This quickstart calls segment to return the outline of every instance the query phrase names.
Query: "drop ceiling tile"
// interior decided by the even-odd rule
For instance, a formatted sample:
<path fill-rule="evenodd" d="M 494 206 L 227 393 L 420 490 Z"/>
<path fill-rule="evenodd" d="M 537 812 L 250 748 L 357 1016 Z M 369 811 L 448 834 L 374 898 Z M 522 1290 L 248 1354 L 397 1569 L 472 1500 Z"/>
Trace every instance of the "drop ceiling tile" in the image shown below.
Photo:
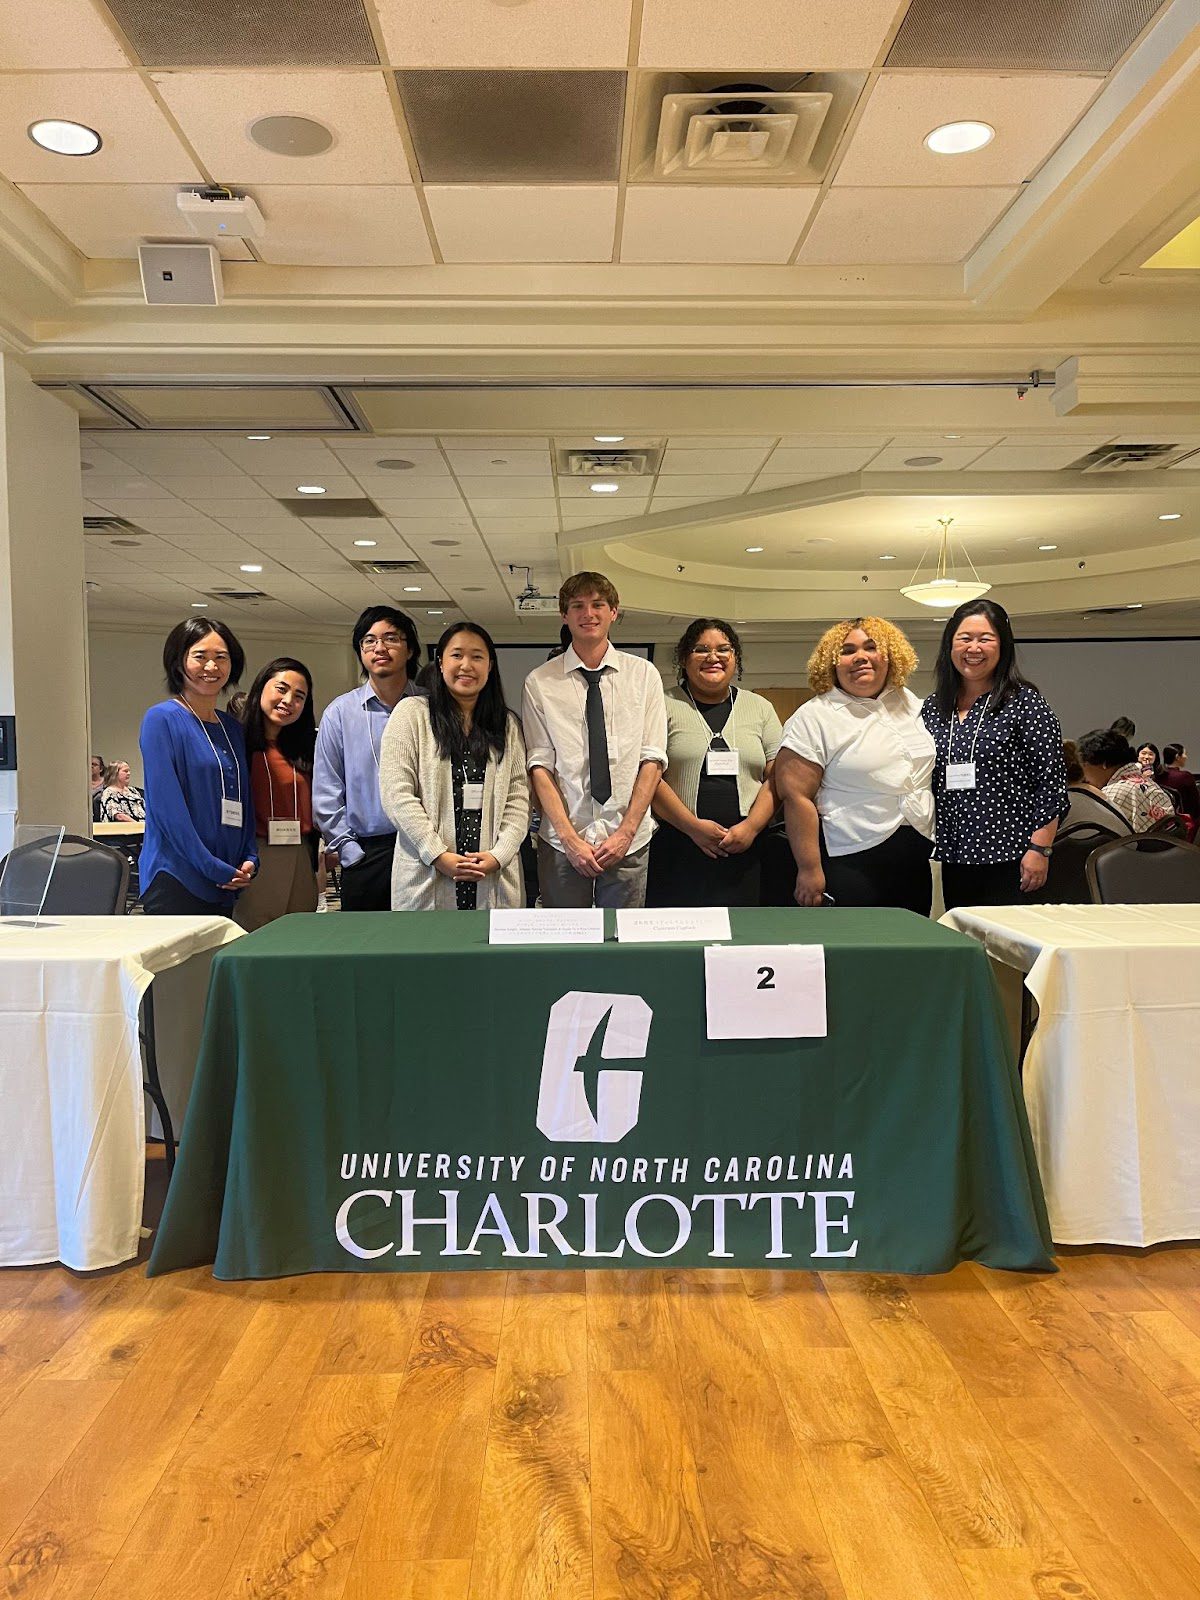
<path fill-rule="evenodd" d="M 1003 471 L 1054 471 L 1069 467 L 1097 446 L 1097 441 L 1082 439 L 1048 446 L 1035 443 L 1004 443 L 986 451 L 968 466 L 967 470 L 988 472 Z"/>
<path fill-rule="evenodd" d="M 816 188 L 768 188 L 631 186 L 627 192 L 620 260 L 628 262 L 753 263 L 787 263 L 819 193 Z"/>
<path fill-rule="evenodd" d="M 793 71 L 871 66 L 880 54 L 897 12 L 896 0 L 854 0 L 854 4 L 831 4 L 826 0 L 711 0 L 699 14 L 693 0 L 645 0 L 642 22 L 640 56 L 642 66 L 713 71 L 719 62 L 721 69 Z"/>
<path fill-rule="evenodd" d="M 424 183 L 519 184 L 531 178 L 540 182 L 615 182 L 618 176 L 626 76 L 625 72 L 513 70 L 401 70 L 395 74 Z"/>
<path fill-rule="evenodd" d="M 456 493 L 455 498 L 403 497 L 394 494 L 389 497 L 374 495 L 374 502 L 387 518 L 402 521 L 413 519 L 421 520 L 431 525 L 435 524 L 444 529 L 473 531 L 473 525 L 464 502 Z"/>
<path fill-rule="evenodd" d="M 554 5 L 495 4 L 495 0 L 457 0 L 451 5 L 432 6 L 425 0 L 375 0 L 383 32 L 386 59 L 393 65 L 406 67 L 509 68 L 575 68 L 624 67 L 627 61 L 631 0 L 562 0 Z"/>
<path fill-rule="evenodd" d="M 152 96 L 133 70 L 104 72 L 37 72 L 0 74 L 0 171 L 14 184 L 61 183 L 191 183 L 203 179 Z M 101 134 L 101 150 L 86 158 L 65 157 L 43 150 L 28 137 L 26 129 L 35 120 L 58 117 L 80 122 Z"/>
<path fill-rule="evenodd" d="M 825 473 L 805 474 L 783 472 L 779 473 L 764 473 L 760 474 L 754 482 L 753 493 L 757 494 L 780 488 L 795 487 L 807 482 L 818 481 L 829 475 Z"/>
<path fill-rule="evenodd" d="M 667 454 L 682 450 L 695 450 L 709 452 L 729 450 L 767 452 L 778 443 L 778 436 L 748 436 L 737 434 L 716 434 L 712 436 L 670 436 L 667 442 Z"/>
<path fill-rule="evenodd" d="M 1007 188 L 843 188 L 832 188 L 824 197 L 797 259 L 800 264 L 916 264 L 960 261 L 966 257 L 1019 191 Z"/>
<path fill-rule="evenodd" d="M 426 185 L 425 194 L 443 258 L 448 263 L 609 261 L 612 255 L 618 190 L 615 185 L 537 186 L 464 184 L 445 186 Z"/>
<path fill-rule="evenodd" d="M 492 476 L 549 475 L 551 471 L 551 458 L 547 448 L 535 449 L 458 448 L 448 447 L 446 453 L 450 463 L 458 474 L 474 477 Z"/>
<path fill-rule="evenodd" d="M 737 474 L 691 475 L 659 476 L 656 493 L 671 495 L 700 495 L 710 499 L 735 497 L 748 491 L 754 475 L 750 473 Z"/>
<path fill-rule="evenodd" d="M 747 475 L 754 473 L 763 465 L 774 440 L 756 448 L 686 448 L 671 444 L 665 452 L 659 470 L 660 477 L 683 475 L 706 476 L 742 474 Z"/>
<path fill-rule="evenodd" d="M 520 515 L 523 506 L 530 508 L 547 517 L 553 514 L 556 506 L 552 495 L 543 499 L 530 499 L 475 497 L 471 501 L 471 508 L 477 517 L 484 518 Z"/>
<path fill-rule="evenodd" d="M 539 511 L 532 510 L 525 515 L 477 518 L 480 530 L 485 539 L 512 534 L 528 534 L 536 537 L 545 536 L 553 538 L 558 528 L 558 515 L 553 512 L 543 514 Z"/>
<path fill-rule="evenodd" d="M 172 241 L 204 242 L 192 235 L 176 204 L 177 187 L 170 185 L 138 184 L 65 183 L 20 185 L 23 193 L 74 246 L 90 259 L 136 260 L 138 243 L 145 239 L 164 239 Z M 242 240 L 218 241 L 218 251 L 222 259 L 252 260 Z"/>
<path fill-rule="evenodd" d="M 378 59 L 362 0 L 286 0 L 286 4 L 255 4 L 240 0 L 204 0 L 190 5 L 181 0 L 106 0 L 141 61 L 151 67 L 216 66 L 290 66 L 375 65 Z"/>
<path fill-rule="evenodd" d="M 340 469 L 352 473 L 361 480 L 365 475 L 390 478 L 397 486 L 419 478 L 447 478 L 450 469 L 440 451 L 427 447 L 417 450 L 405 448 L 390 439 L 371 440 L 370 449 L 364 449 L 358 441 L 351 449 L 336 444 L 330 448 L 340 464 Z M 380 469 L 378 463 L 385 460 L 399 460 L 411 462 L 411 467 L 399 469 Z"/>
<path fill-rule="evenodd" d="M 254 72 L 192 72 L 155 73 L 155 82 L 199 158 L 227 184 L 410 184 L 411 176 L 382 74 L 362 71 Z M 253 124 L 265 116 L 298 116 L 322 124 L 334 137 L 332 146 L 322 154 L 304 157 L 275 154 L 258 146 L 249 135 Z"/>
<path fill-rule="evenodd" d="M 251 501 L 268 498 L 255 480 L 244 474 L 225 475 L 214 474 L 210 476 L 182 478 L 173 476 L 161 475 L 157 479 L 175 495 L 189 503 L 202 499 L 212 502 L 219 500 Z"/>
<path fill-rule="evenodd" d="M 867 470 L 871 473 L 880 472 L 945 472 L 963 469 L 983 453 L 979 446 L 944 445 L 936 450 L 891 445 L 874 456 Z"/>
<path fill-rule="evenodd" d="M 355 479 L 372 499 L 401 499 L 424 502 L 443 502 L 461 506 L 461 501 L 453 478 L 448 471 L 439 476 L 425 475 L 416 472 L 357 474 Z"/>
<path fill-rule="evenodd" d="M 1026 181 L 1060 142 L 1101 87 L 1101 79 L 1083 76 L 954 74 L 936 73 L 891 73 L 878 80 L 835 177 L 835 186 L 877 187 L 893 185 L 907 187 L 1012 186 Z M 979 151 L 950 157 L 933 153 L 922 143 L 928 133 L 944 123 L 965 120 L 983 121 L 996 129 L 995 137 Z"/>
<path fill-rule="evenodd" d="M 161 482 L 168 476 L 181 478 L 203 476 L 242 477 L 236 464 L 211 445 L 199 440 L 184 441 L 177 439 L 151 448 L 129 449 L 123 439 L 119 443 L 119 454 L 132 468 Z M 113 451 L 111 459 L 118 460 L 118 451 Z"/>
<path fill-rule="evenodd" d="M 515 501 L 554 501 L 554 480 L 548 471 L 544 475 L 532 476 L 513 475 L 481 477 L 460 475 L 458 481 L 464 496 L 470 505 L 478 498 L 493 500 L 500 498 Z"/>
<path fill-rule="evenodd" d="M 189 501 L 192 508 L 209 516 L 225 525 L 228 519 L 239 519 L 249 521 L 258 521 L 269 519 L 279 523 L 292 520 L 287 512 L 273 503 L 269 497 L 259 498 L 245 498 L 234 500 L 206 496 Z"/>
<path fill-rule="evenodd" d="M 111 31 L 104 25 L 89 0 L 39 0 L 36 6 L 16 1 L 0 9 L 0 60 L 7 71 L 38 69 L 95 69 L 128 67 L 131 63 Z"/>
<path fill-rule="evenodd" d="M 767 461 L 767 470 L 772 476 L 787 473 L 808 476 L 832 476 L 862 470 L 878 451 L 873 443 L 835 448 L 799 448 L 783 446 L 777 447 Z"/>
<path fill-rule="evenodd" d="M 87 490 L 89 499 L 106 507 L 114 500 L 129 502 L 145 500 L 169 501 L 175 498 L 171 490 L 151 478 L 133 473 L 126 469 L 125 475 L 112 477 L 95 471 L 87 475 Z"/>
<path fill-rule="evenodd" d="M 651 503 L 650 513 L 655 514 L 704 505 L 718 497 L 702 493 L 696 493 L 688 495 L 656 495 Z"/>
<path fill-rule="evenodd" d="M 255 245 L 264 261 L 279 265 L 339 266 L 395 266 L 428 264 L 434 260 L 418 203 L 411 187 L 272 185 L 256 185 L 252 192 L 266 219 L 266 230 Z"/>
<path fill-rule="evenodd" d="M 326 494 L 299 497 L 316 505 L 322 501 L 353 498 L 361 498 L 361 488 L 356 479 L 348 475 L 333 473 L 327 471 L 311 480 L 312 485 L 324 487 Z M 298 497 L 300 484 L 311 481 L 292 474 L 254 473 L 247 481 L 259 486 L 267 495 L 277 499 L 290 499 Z"/>
<path fill-rule="evenodd" d="M 778 442 L 778 449 L 827 449 L 879 449 L 891 442 L 889 436 L 862 435 L 855 433 L 822 433 L 784 436 Z"/>
<path fill-rule="evenodd" d="M 583 500 L 592 505 L 608 505 L 615 509 L 620 504 L 630 501 L 646 500 L 652 488 L 652 480 L 648 477 L 626 478 L 615 479 L 619 486 L 615 494 L 598 494 L 593 492 L 590 481 L 585 478 L 563 478 L 558 479 L 559 496 L 565 509 L 571 501 Z"/>
<path fill-rule="evenodd" d="M 549 440 L 542 435 L 509 436 L 454 434 L 443 434 L 439 441 L 448 453 L 454 450 L 472 450 L 488 451 L 492 454 L 506 454 L 512 451 L 530 451 L 548 449 Z"/>

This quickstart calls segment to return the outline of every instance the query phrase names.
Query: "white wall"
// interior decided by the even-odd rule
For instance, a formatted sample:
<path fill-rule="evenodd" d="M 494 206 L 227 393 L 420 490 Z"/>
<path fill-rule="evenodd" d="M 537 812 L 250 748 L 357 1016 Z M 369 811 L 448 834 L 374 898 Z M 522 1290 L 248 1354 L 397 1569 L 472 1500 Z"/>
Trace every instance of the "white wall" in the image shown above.
<path fill-rule="evenodd" d="M 1131 718 L 1137 726 L 1137 741 L 1149 741 L 1160 747 L 1169 742 L 1184 742 L 1194 765 L 1200 758 L 1200 639 L 1144 640 L 1051 641 L 1019 645 L 1018 659 L 1024 673 L 1036 683 L 1057 714 L 1066 737 L 1074 738 L 1094 728 L 1107 726 L 1120 715 Z"/>
<path fill-rule="evenodd" d="M 94 625 L 89 629 L 91 725 L 92 750 L 109 762 L 127 760 L 133 770 L 135 786 L 142 782 L 137 733 L 146 708 L 166 696 L 161 653 L 168 628 L 151 632 Z M 247 656 L 241 687 L 248 688 L 258 670 L 275 656 L 290 655 L 305 662 L 314 678 L 314 704 L 318 718 L 329 701 L 358 682 L 348 641 L 313 640 L 245 633 L 235 629 Z"/>

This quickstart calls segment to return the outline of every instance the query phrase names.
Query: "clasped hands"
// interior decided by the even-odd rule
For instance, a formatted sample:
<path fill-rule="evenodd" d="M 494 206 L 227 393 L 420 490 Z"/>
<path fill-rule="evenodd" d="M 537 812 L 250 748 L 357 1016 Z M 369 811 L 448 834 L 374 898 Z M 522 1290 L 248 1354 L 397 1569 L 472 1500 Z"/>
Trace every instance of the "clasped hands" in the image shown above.
<path fill-rule="evenodd" d="M 698 819 L 689 831 L 693 841 L 704 854 L 714 859 L 724 858 L 742 853 L 749 849 L 757 835 L 755 830 L 744 820 L 729 828 L 710 820 Z"/>
<path fill-rule="evenodd" d="M 440 855 L 434 860 L 433 865 L 440 874 L 458 882 L 480 882 L 487 876 L 500 870 L 500 862 L 491 852 L 477 852 L 464 854 L 448 851 Z"/>

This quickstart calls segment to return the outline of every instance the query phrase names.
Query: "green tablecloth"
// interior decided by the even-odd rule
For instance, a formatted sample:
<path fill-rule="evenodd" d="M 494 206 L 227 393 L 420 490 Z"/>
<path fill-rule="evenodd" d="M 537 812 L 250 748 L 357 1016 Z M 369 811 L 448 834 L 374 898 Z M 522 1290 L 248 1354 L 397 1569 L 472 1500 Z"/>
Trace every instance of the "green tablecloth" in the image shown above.
<path fill-rule="evenodd" d="M 735 943 L 825 945 L 828 1038 L 713 1042 L 707 1039 L 702 945 L 489 947 L 486 913 L 291 915 L 235 943 L 215 957 L 202 1051 L 150 1273 L 214 1261 L 218 1278 L 266 1277 L 310 1271 L 730 1265 L 936 1273 L 965 1258 L 1014 1270 L 1049 1268 L 1051 1242 L 1018 1079 L 987 958 L 977 942 L 901 910 L 733 910 Z M 550 1091 L 557 1081 L 583 1119 L 566 1127 Z"/>

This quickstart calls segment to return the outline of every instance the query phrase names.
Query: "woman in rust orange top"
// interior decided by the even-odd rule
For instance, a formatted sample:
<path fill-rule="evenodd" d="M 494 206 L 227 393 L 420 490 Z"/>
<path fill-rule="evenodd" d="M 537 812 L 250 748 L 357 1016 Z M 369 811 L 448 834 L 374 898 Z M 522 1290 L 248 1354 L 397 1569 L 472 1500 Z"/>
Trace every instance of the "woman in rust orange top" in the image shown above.
<path fill-rule="evenodd" d="M 312 680 L 308 669 L 298 660 L 282 656 L 268 663 L 258 674 L 247 695 L 243 716 L 259 853 L 259 872 L 237 903 L 235 920 L 251 931 L 289 912 L 314 912 L 317 902 L 315 867 L 317 837 L 312 816 L 311 780 L 316 732 L 312 701 Z"/>

